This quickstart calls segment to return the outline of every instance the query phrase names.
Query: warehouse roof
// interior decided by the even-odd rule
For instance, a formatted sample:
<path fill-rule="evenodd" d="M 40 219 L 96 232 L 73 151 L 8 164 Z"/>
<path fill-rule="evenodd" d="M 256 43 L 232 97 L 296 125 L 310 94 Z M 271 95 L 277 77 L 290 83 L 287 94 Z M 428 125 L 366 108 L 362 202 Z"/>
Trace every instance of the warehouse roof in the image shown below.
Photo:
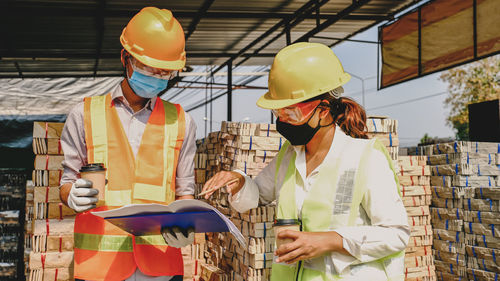
<path fill-rule="evenodd" d="M 70 77 L 121 76 L 123 71 L 119 57 L 121 48 L 119 37 L 128 20 L 146 5 L 170 9 L 183 26 L 187 39 L 186 48 L 189 65 L 219 65 L 222 69 L 231 59 L 232 65 L 269 65 L 276 52 L 287 44 L 299 41 L 321 42 L 332 46 L 382 21 L 392 19 L 395 14 L 420 1 L 414 0 L 281 0 L 256 0 L 250 1 L 228 0 L 139 1 L 133 0 L 10 0 L 0 3 L 0 78 L 29 77 Z"/>

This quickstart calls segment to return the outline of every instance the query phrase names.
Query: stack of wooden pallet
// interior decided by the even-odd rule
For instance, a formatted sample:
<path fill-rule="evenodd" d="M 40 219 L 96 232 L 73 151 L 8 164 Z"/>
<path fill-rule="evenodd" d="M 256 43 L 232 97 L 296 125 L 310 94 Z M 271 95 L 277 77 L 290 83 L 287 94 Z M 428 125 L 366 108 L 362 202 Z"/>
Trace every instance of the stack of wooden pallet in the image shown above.
<path fill-rule="evenodd" d="M 262 206 L 241 214 L 231 209 L 228 200 L 228 195 L 223 189 L 212 195 L 209 202 L 230 218 L 241 231 L 247 240 L 248 247 L 243 249 L 229 233 L 215 233 L 207 235 L 207 264 L 202 264 L 201 269 L 202 273 L 201 280 L 268 280 L 273 257 L 274 243 L 274 235 L 272 229 L 274 218 L 274 206 Z M 220 132 L 211 133 L 206 139 L 198 141 L 198 150 L 195 160 L 196 170 L 197 194 L 201 189 L 202 184 L 218 171 L 223 170 L 241 170 L 251 177 L 255 177 L 277 154 L 285 140 L 277 132 L 274 124 L 259 124 L 228 122 L 223 122 Z"/>
<path fill-rule="evenodd" d="M 27 223 L 31 238 L 29 253 L 29 281 L 55 280 L 73 280 L 73 233 L 75 212 L 61 203 L 59 196 L 59 182 L 62 175 L 62 162 L 64 158 L 60 143 L 60 138 L 64 123 L 35 122 L 33 133 L 33 149 L 35 153 L 35 169 L 32 174 L 33 192 L 30 196 L 31 201 L 27 201 Z"/>
<path fill-rule="evenodd" d="M 198 281 L 201 276 L 201 272 L 202 265 L 206 263 L 206 259 L 205 256 L 207 251 L 206 248 L 206 241 L 204 233 L 196 233 L 193 244 L 186 246 L 181 249 L 184 265 L 184 280 L 194 281 Z"/>
<path fill-rule="evenodd" d="M 399 141 L 397 132 L 398 122 L 397 120 L 390 119 L 386 117 L 376 116 L 371 116 L 367 118 L 367 129 L 369 138 L 377 138 L 387 149 L 392 159 L 396 161 L 398 159 L 399 149 Z"/>
<path fill-rule="evenodd" d="M 26 179 L 26 171 L 23 169 L 9 168 L 1 168 L 0 171 L 0 259 L 0 280 L 22 280 L 24 274 L 23 270 L 24 266 L 23 253 L 23 243 L 24 207 Z"/>
<path fill-rule="evenodd" d="M 430 167 L 426 165 L 426 157 L 422 156 L 399 156 L 397 168 L 403 202 L 406 208 L 408 217 L 408 221 L 411 228 L 411 234 L 408 247 L 405 252 L 405 279 L 409 281 L 429 281 L 436 280 L 433 255 L 432 254 L 432 233 L 431 218 L 429 208 L 431 202 L 430 173 Z"/>
<path fill-rule="evenodd" d="M 489 237 L 495 239 L 495 220 L 482 219 L 483 210 L 490 205 L 487 197 L 474 198 L 485 188 L 494 188 L 498 186 L 497 180 L 500 174 L 495 162 L 498 150 L 498 143 L 491 143 L 457 141 L 437 144 L 421 149 L 429 153 L 428 160 L 432 172 L 431 181 L 433 195 L 431 212 L 434 231 L 434 253 L 438 280 L 462 280 L 468 276 L 469 280 L 495 280 L 487 278 L 487 270 L 494 270 L 493 268 L 489 268 L 484 259 L 486 254 L 493 252 L 485 247 Z M 496 214 L 487 210 L 485 215 L 489 218 L 493 218 Z M 476 251 L 484 253 L 478 258 Z"/>

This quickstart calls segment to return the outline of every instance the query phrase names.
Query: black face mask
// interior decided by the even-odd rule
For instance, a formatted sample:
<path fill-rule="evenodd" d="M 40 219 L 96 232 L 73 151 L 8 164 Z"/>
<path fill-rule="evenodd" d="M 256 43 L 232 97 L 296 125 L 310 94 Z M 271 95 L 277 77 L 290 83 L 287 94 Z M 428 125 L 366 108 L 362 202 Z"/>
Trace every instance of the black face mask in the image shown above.
<path fill-rule="evenodd" d="M 278 117 L 276 121 L 277 131 L 284 137 L 293 145 L 304 145 L 308 143 L 314 136 L 321 127 L 318 120 L 318 124 L 314 129 L 308 124 L 312 116 L 308 120 L 308 121 L 301 125 L 293 125 L 285 122 L 281 122 Z"/>

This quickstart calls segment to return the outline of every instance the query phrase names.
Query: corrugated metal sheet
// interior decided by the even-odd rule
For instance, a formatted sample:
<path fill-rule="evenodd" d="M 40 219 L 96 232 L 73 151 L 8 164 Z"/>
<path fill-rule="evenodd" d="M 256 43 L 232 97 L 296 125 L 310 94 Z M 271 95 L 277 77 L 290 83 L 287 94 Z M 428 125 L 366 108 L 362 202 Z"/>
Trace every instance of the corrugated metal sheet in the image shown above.
<path fill-rule="evenodd" d="M 0 78 L 16 77 L 107 76 L 123 75 L 119 55 L 121 48 L 119 37 L 123 28 L 131 17 L 146 5 L 170 9 L 181 23 L 186 33 L 196 17 L 201 11 L 202 16 L 193 33 L 188 39 L 186 47 L 189 65 L 198 65 L 221 64 L 285 18 L 289 18 L 293 21 L 295 12 L 307 3 L 326 2 L 319 10 L 319 18 L 321 24 L 351 5 L 363 1 L 357 0 L 308 1 L 304 0 L 261 0 L 249 1 L 227 0 L 215 0 L 205 12 L 200 10 L 208 0 L 156 1 L 80 0 L 21 0 L 15 1 L 5 0 L 0 2 Z M 346 38 L 384 19 L 389 19 L 396 13 L 418 1 L 414 0 L 372 0 L 354 10 L 339 21 L 317 34 L 325 37 Z M 246 65 L 271 64 L 273 54 L 286 45 L 286 36 L 282 35 L 275 41 L 257 52 L 262 55 L 244 61 Z M 317 26 L 316 10 L 312 8 L 302 21 L 291 29 L 291 40 L 295 40 Z M 272 38 L 283 32 L 284 24 L 260 42 L 249 48 L 245 55 L 234 61 L 235 65 L 261 47 Z M 309 41 L 320 42 L 331 45 L 341 41 L 312 38 Z"/>

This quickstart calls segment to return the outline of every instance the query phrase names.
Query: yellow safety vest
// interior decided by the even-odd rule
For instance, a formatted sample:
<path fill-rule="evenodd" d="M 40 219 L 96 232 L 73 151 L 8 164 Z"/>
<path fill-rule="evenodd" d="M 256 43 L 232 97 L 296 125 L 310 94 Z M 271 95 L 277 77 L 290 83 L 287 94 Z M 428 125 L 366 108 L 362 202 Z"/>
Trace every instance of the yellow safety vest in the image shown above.
<path fill-rule="evenodd" d="M 393 167 L 391 159 L 384 146 L 376 140 L 351 139 L 352 143 L 343 148 L 341 156 L 333 161 L 324 162 L 320 168 L 318 179 L 306 196 L 302 208 L 301 231 L 314 232 L 330 231 L 340 227 L 353 226 L 358 215 L 366 185 L 365 179 L 367 160 L 372 151 L 378 150 L 384 153 L 394 174 L 399 194 L 399 181 Z M 331 271 L 333 265 L 327 266 L 324 255 L 308 260 L 289 265 L 282 263 L 272 263 L 271 281 L 291 280 L 312 281 L 320 281 L 343 280 L 342 276 Z M 296 174 L 295 160 L 296 154 L 294 151 L 288 165 L 284 181 L 280 190 L 276 214 L 278 219 L 298 219 L 298 214 L 295 202 Z M 377 261 L 385 271 L 388 280 L 404 280 L 403 269 L 393 274 L 387 267 L 394 259 L 404 259 L 404 250 Z M 277 186 L 277 176 L 286 151 L 291 143 L 286 142 L 281 149 L 277 157 L 276 167 L 275 186 Z"/>
<path fill-rule="evenodd" d="M 167 204 L 175 200 L 175 183 L 177 163 L 185 132 L 184 110 L 179 106 L 169 103 L 158 98 L 144 131 L 138 153 L 134 156 L 110 95 L 103 95 L 84 99 L 84 124 L 88 163 L 104 163 L 108 182 L 105 188 L 105 206 L 99 207 L 91 211 L 105 210 L 135 203 L 152 203 Z M 180 249 L 167 246 L 161 235 L 141 236 L 133 236 L 101 218 L 87 211 L 77 215 L 75 223 L 75 278 L 90 280 L 125 280 L 139 267 L 144 274 L 155 276 L 183 275 L 183 264 Z"/>

